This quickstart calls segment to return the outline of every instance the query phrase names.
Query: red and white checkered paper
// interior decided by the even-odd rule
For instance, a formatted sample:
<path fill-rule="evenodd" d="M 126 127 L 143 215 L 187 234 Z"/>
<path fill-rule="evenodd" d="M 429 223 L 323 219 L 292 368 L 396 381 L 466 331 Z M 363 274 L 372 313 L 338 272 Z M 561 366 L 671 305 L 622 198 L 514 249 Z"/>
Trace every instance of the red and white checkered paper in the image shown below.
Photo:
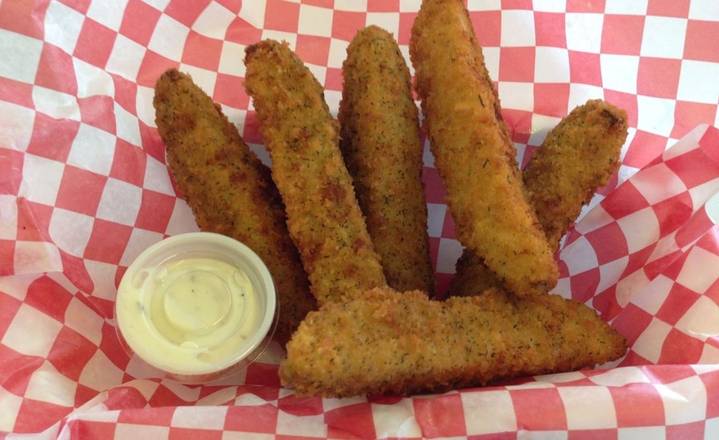
<path fill-rule="evenodd" d="M 428 396 L 337 399 L 299 398 L 280 386 L 276 373 L 280 351 L 277 346 L 239 376 L 213 386 L 187 386 L 156 378 L 155 372 L 122 351 L 115 334 L 112 310 L 116 286 L 125 268 L 141 250 L 164 237 L 197 229 L 187 205 L 177 197 L 164 162 L 164 148 L 157 134 L 151 102 L 155 79 L 170 66 L 186 71 L 215 99 L 265 160 L 254 111 L 242 87 L 244 47 L 263 38 L 286 39 L 324 85 L 331 110 L 337 111 L 345 49 L 357 29 L 375 23 L 395 33 L 405 55 L 419 0 L 226 0 L 212 1 L 126 0 L 6 0 L 0 3 L 0 314 L 0 437 L 144 439 L 153 438 L 231 439 L 473 436 L 477 438 L 719 438 L 719 229 L 714 222 L 719 212 L 719 131 L 719 57 L 719 3 L 713 0 L 469 0 L 468 5 L 492 77 L 496 79 L 506 118 L 523 164 L 553 125 L 572 108 L 590 98 L 603 98 L 628 110 L 630 128 L 618 176 L 597 195 L 576 228 L 568 234 L 560 254 L 563 277 L 555 291 L 593 306 L 631 341 L 631 351 L 611 368 L 538 377 L 495 386 Z M 427 149 L 424 167 L 432 256 L 440 289 L 445 289 L 461 249 L 444 201 L 444 191 Z"/>

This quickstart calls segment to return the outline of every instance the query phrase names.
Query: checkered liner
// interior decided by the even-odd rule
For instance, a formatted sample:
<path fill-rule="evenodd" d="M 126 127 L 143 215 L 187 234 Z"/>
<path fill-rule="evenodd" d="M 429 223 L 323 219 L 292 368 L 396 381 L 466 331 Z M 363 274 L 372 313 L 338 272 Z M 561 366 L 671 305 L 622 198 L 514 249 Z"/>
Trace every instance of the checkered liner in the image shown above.
<path fill-rule="evenodd" d="M 719 438 L 719 229 L 716 225 L 719 185 L 719 130 L 708 126 L 719 125 L 719 6 L 715 1 L 615 0 L 469 0 L 468 7 L 518 149 L 520 162 L 524 164 L 547 132 L 568 110 L 590 98 L 603 98 L 628 110 L 630 128 L 618 176 L 595 197 L 580 223 L 567 236 L 560 254 L 562 277 L 555 291 L 593 306 L 631 341 L 630 353 L 611 368 L 538 377 L 482 389 L 470 389 L 432 396 L 337 399 L 299 398 L 279 385 L 276 373 L 280 352 L 276 347 L 234 380 L 211 386 L 192 387 L 154 379 L 154 371 L 123 352 L 115 334 L 112 310 L 116 286 L 127 265 L 147 246 L 167 236 L 197 229 L 187 205 L 176 195 L 166 167 L 151 104 L 154 80 L 168 67 L 180 67 L 215 99 L 265 161 L 255 114 L 242 85 L 244 47 L 263 38 L 286 39 L 324 85 L 331 110 L 337 111 L 345 49 L 358 28 L 375 23 L 395 33 L 405 55 L 418 0 L 219 0 L 175 1 L 7 0 L 0 3 L 0 281 L 0 431 L 13 438 L 29 432 L 45 438 L 183 438 L 204 439 L 318 437 L 344 438 L 462 436 L 513 438 L 527 434 L 556 438 Z M 444 200 L 444 191 L 428 150 L 424 168 L 432 256 L 440 291 L 446 288 L 460 250 Z"/>

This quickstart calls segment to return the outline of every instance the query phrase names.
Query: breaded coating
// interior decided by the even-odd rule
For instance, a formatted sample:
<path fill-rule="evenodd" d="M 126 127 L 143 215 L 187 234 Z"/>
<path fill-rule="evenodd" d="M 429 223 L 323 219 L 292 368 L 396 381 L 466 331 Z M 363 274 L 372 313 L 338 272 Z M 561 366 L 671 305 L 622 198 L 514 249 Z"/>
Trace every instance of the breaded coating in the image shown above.
<path fill-rule="evenodd" d="M 484 63 L 482 52 L 476 40 L 468 14 L 461 0 L 424 0 L 412 29 L 410 53 L 416 71 L 417 85 L 438 170 L 447 188 L 447 203 L 456 224 L 459 242 L 482 257 L 490 269 L 499 275 L 513 292 L 519 295 L 544 294 L 557 283 L 558 269 L 549 245 L 524 194 L 521 176 L 515 160 L 515 151 L 500 113 L 499 101 Z"/>
<path fill-rule="evenodd" d="M 361 211 L 355 196 L 351 178 L 343 161 L 339 146 L 338 124 L 331 116 L 324 100 L 322 87 L 298 57 L 285 45 L 268 39 L 247 48 L 245 61 L 247 68 L 245 83 L 248 93 L 253 99 L 261 124 L 260 128 L 272 160 L 272 175 L 286 207 L 289 232 L 300 253 L 303 265 L 309 277 L 312 291 L 320 304 L 339 301 L 372 288 L 386 285 L 379 256 L 375 252 Z"/>
<path fill-rule="evenodd" d="M 316 308 L 315 301 L 309 291 L 308 281 L 286 227 L 283 205 L 267 169 L 244 142 L 235 128 L 206 94 L 187 75 L 172 69 L 167 71 L 158 79 L 155 90 L 154 104 L 159 132 L 166 146 L 167 157 L 171 172 L 190 207 L 201 230 L 223 234 L 245 243 L 262 259 L 273 276 L 281 312 L 276 335 L 278 340 L 284 344 L 308 312 Z"/>
<path fill-rule="evenodd" d="M 380 256 L 388 285 L 398 291 L 421 290 L 430 293 L 434 290 L 433 272 L 430 259 L 427 230 L 427 211 L 421 177 L 423 164 L 417 110 L 412 97 L 409 71 L 397 44 L 390 33 L 376 26 L 370 26 L 358 32 L 349 46 L 343 68 L 344 85 L 339 114 L 342 152 L 348 169 L 353 178 L 357 197 L 367 222 L 367 227 L 376 250 Z"/>
<path fill-rule="evenodd" d="M 582 207 L 590 201 L 595 191 L 606 184 L 619 167 L 620 150 L 627 137 L 627 117 L 624 111 L 601 100 L 591 100 L 576 108 L 553 129 L 548 134 L 544 142 L 531 159 L 523 176 L 530 203 L 533 207 L 552 248 L 556 250 L 562 237 L 580 213 Z M 469 250 L 465 250 L 457 263 L 455 276 L 452 281 L 449 291 L 451 295 L 467 295 L 478 294 L 490 287 L 501 287 L 502 283 L 495 274 L 484 265 L 482 259 Z"/>
<path fill-rule="evenodd" d="M 590 201 L 595 191 L 606 184 L 619 167 L 621 148 L 627 138 L 627 116 L 625 111 L 601 100 L 590 100 L 585 104 L 576 108 L 555 127 L 547 136 L 541 147 L 530 161 L 523 175 L 530 202 L 535 210 L 546 236 L 556 250 L 561 238 L 580 213 L 582 207 Z"/>
<path fill-rule="evenodd" d="M 455 274 L 451 281 L 447 291 L 447 296 L 463 296 L 478 295 L 490 288 L 504 289 L 504 285 L 498 276 L 484 264 L 483 260 L 470 250 L 465 249 L 457 261 L 455 267 Z"/>
<path fill-rule="evenodd" d="M 499 379 L 573 370 L 589 367 L 620 357 L 626 350 L 626 341 L 585 305 L 553 295 L 516 297 L 498 290 L 491 290 L 478 297 L 452 298 L 444 302 L 429 300 L 423 292 L 396 293 L 388 289 L 376 289 L 348 303 L 328 305 L 309 314 L 288 344 L 288 357 L 280 366 L 282 385 L 293 387 L 298 394 L 338 397 L 380 393 L 403 394 L 431 391 L 440 391 L 467 386 L 482 385 Z"/>

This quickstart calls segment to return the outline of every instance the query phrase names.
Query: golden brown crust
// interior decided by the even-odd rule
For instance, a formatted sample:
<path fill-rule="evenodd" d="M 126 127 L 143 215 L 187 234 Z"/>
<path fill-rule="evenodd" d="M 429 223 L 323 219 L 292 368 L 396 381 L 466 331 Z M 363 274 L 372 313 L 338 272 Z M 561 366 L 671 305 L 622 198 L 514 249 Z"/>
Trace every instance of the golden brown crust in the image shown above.
<path fill-rule="evenodd" d="M 283 207 L 268 170 L 250 150 L 234 127 L 205 93 L 193 83 L 189 76 L 171 68 L 157 80 L 154 101 L 158 129 L 165 144 L 169 166 L 178 186 L 192 209 L 200 229 L 230 236 L 248 245 L 267 265 L 274 279 L 278 295 L 281 312 L 277 333 L 278 340 L 284 344 L 308 312 L 316 307 L 309 290 L 308 282 L 299 260 L 299 255 L 288 235 Z"/>
<path fill-rule="evenodd" d="M 465 249 L 460 257 L 457 261 L 455 267 L 456 272 L 451 281 L 447 293 L 450 296 L 464 296 L 477 295 L 491 288 L 504 289 L 504 285 L 497 275 L 484 264 L 483 260 L 470 250 Z"/>
<path fill-rule="evenodd" d="M 375 289 L 348 303 L 327 305 L 320 310 L 309 314 L 288 345 L 288 358 L 281 364 L 280 373 L 283 385 L 292 387 L 300 394 L 340 397 L 364 394 L 385 393 L 402 394 L 426 391 L 442 391 L 463 386 L 482 385 L 498 379 L 573 370 L 593 366 L 619 357 L 626 351 L 626 341 L 597 316 L 592 310 L 576 302 L 552 295 L 516 297 L 498 290 L 490 290 L 480 297 L 452 298 L 445 302 L 431 301 L 421 291 L 399 293 L 386 289 Z"/>
<path fill-rule="evenodd" d="M 433 272 L 430 260 L 427 231 L 427 211 L 421 177 L 422 171 L 422 147 L 419 131 L 417 109 L 412 98 L 409 72 L 398 46 L 391 34 L 375 25 L 358 32 L 349 46 L 343 68 L 344 85 L 339 117 L 342 138 L 341 147 L 347 167 L 353 177 L 357 197 L 367 222 L 367 227 L 376 250 L 380 256 L 388 285 L 397 290 L 421 290 L 431 293 L 434 289 Z"/>
<path fill-rule="evenodd" d="M 457 226 L 458 239 L 468 248 L 480 255 L 491 269 L 501 277 L 512 291 L 520 295 L 545 293 L 557 283 L 558 271 L 551 250 L 523 191 L 521 177 L 515 161 L 515 152 L 499 111 L 499 102 L 485 66 L 481 49 L 476 41 L 470 20 L 461 0 L 425 0 L 412 28 L 410 51 L 417 78 L 417 89 L 420 95 L 437 168 L 447 188 L 447 202 Z"/>
<path fill-rule="evenodd" d="M 596 190 L 606 184 L 619 167 L 620 152 L 627 135 L 627 116 L 625 111 L 601 100 L 590 100 L 585 104 L 576 108 L 551 131 L 524 171 L 524 180 L 530 200 L 536 211 L 540 222 L 550 243 L 556 248 L 561 238 L 578 216 L 583 205 L 588 203 Z"/>
<path fill-rule="evenodd" d="M 351 178 L 344 164 L 339 147 L 338 125 L 331 117 L 324 99 L 322 87 L 295 54 L 285 45 L 268 39 L 247 48 L 245 61 L 247 68 L 245 85 L 254 102 L 261 124 L 261 130 L 272 159 L 272 176 L 280 192 L 286 208 L 290 235 L 298 248 L 314 294 L 320 304 L 344 300 L 348 297 L 374 287 L 386 285 L 379 257 L 375 252 L 353 189 Z"/>
<path fill-rule="evenodd" d="M 598 188 L 605 185 L 618 168 L 621 148 L 627 136 L 626 112 L 601 100 L 592 100 L 576 108 L 553 129 L 548 134 L 543 144 L 532 157 L 523 176 L 527 193 L 552 248 L 556 250 L 560 240 L 577 217 L 583 205 L 587 203 Z M 468 295 L 479 294 L 489 287 L 501 287 L 502 283 L 483 263 L 482 259 L 466 249 L 457 264 L 456 273 L 449 290 L 452 295 Z"/>

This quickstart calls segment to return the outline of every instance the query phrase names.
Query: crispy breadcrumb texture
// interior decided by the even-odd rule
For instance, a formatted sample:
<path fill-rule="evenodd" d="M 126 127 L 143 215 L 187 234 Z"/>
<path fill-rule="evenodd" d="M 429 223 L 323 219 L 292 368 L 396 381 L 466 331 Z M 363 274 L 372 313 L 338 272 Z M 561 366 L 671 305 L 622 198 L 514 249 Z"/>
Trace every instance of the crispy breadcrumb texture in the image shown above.
<path fill-rule="evenodd" d="M 521 177 L 515 159 L 515 151 L 500 113 L 499 101 L 484 63 L 482 51 L 476 40 L 469 16 L 461 0 L 425 0 L 413 25 L 410 46 L 410 52 L 417 79 L 417 90 L 420 96 L 436 165 L 447 188 L 447 202 L 457 227 L 457 235 L 462 244 L 482 257 L 489 268 L 497 274 L 513 292 L 519 295 L 533 295 L 545 293 L 557 283 L 558 271 L 551 249 L 525 196 Z"/>
<path fill-rule="evenodd" d="M 283 205 L 267 169 L 246 145 L 235 128 L 206 94 L 188 76 L 172 68 L 158 79 L 155 90 L 154 103 L 158 130 L 165 144 L 169 166 L 177 184 L 189 205 L 201 230 L 227 235 L 248 245 L 267 265 L 273 277 L 278 295 L 281 312 L 276 336 L 283 345 L 308 312 L 316 308 L 314 299 L 310 293 L 307 278 L 286 227 Z"/>
<path fill-rule="evenodd" d="M 627 116 L 625 111 L 601 100 L 590 100 L 585 104 L 576 108 L 554 129 L 550 131 L 541 147 L 530 161 L 524 173 L 524 182 L 531 202 L 548 239 L 556 249 L 561 238 L 578 216 L 583 206 L 590 201 L 595 191 L 606 184 L 619 167 L 621 148 L 627 138 Z"/>
<path fill-rule="evenodd" d="M 398 293 L 385 288 L 372 290 L 348 303 L 327 305 L 308 315 L 288 345 L 288 358 L 281 363 L 280 374 L 283 385 L 292 387 L 300 394 L 339 397 L 367 394 L 403 394 L 432 391 L 442 391 L 466 386 L 483 385 L 499 379 L 581 369 L 619 358 L 626 350 L 626 341 L 591 310 L 582 304 L 553 295 L 517 297 L 499 290 L 491 290 L 478 297 L 451 298 L 444 302 L 430 300 L 421 291 Z"/>
<path fill-rule="evenodd" d="M 286 208 L 290 235 L 299 250 L 304 267 L 309 277 L 312 291 L 320 304 L 343 300 L 372 288 L 386 285 L 379 257 L 375 251 L 353 189 L 352 180 L 344 163 L 339 146 L 338 124 L 331 116 L 324 100 L 323 89 L 308 69 L 286 45 L 269 39 L 247 47 L 245 62 L 247 69 L 245 84 L 248 93 L 253 99 L 261 124 L 260 128 L 272 160 L 272 176 L 280 192 Z"/>
<path fill-rule="evenodd" d="M 353 178 L 358 200 L 366 218 L 368 230 L 376 250 L 380 256 L 388 285 L 397 290 L 421 290 L 430 293 L 434 290 L 433 272 L 430 259 L 427 230 L 427 212 L 422 181 L 422 144 L 420 138 L 417 109 L 412 97 L 409 71 L 397 44 L 390 33 L 376 26 L 370 26 L 358 32 L 349 46 L 343 66 L 344 85 L 339 114 L 342 152 L 349 171 Z"/>
<path fill-rule="evenodd" d="M 627 137 L 627 117 L 625 111 L 601 100 L 591 100 L 576 108 L 553 129 L 548 134 L 544 142 L 531 159 L 523 176 L 530 202 L 551 245 L 555 251 L 560 240 L 578 216 L 582 207 L 590 201 L 595 191 L 606 184 L 619 167 L 621 149 Z M 478 294 L 490 287 L 501 287 L 503 282 L 484 264 L 481 257 L 466 249 L 456 264 L 456 274 L 448 291 L 453 295 L 467 295 Z"/>
<path fill-rule="evenodd" d="M 491 288 L 504 289 L 503 282 L 484 262 L 477 254 L 465 248 L 455 265 L 455 274 L 450 283 L 447 293 L 448 296 L 462 296 L 477 295 Z"/>

